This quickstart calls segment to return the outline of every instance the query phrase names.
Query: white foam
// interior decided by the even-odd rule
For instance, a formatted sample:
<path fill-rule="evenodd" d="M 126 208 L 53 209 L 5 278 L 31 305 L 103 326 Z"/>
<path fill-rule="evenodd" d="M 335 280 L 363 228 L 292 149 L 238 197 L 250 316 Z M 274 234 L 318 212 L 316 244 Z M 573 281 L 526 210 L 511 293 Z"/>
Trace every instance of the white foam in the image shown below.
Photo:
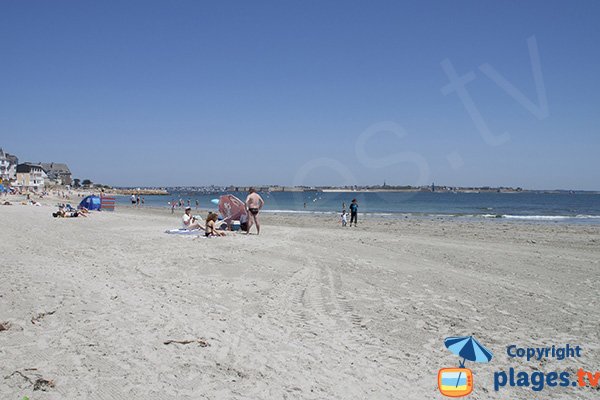
<path fill-rule="evenodd" d="M 301 214 L 337 214 L 337 213 L 329 211 L 318 211 L 296 210 L 274 209 L 266 210 L 264 209 L 260 211 L 262 212 L 269 213 L 280 213 Z"/>
<path fill-rule="evenodd" d="M 558 215 L 526 215 L 528 216 L 520 215 L 502 215 L 503 218 L 511 219 L 528 220 L 557 220 L 580 219 L 596 219 L 600 218 L 600 216 L 594 215 L 578 215 L 574 216 Z"/>

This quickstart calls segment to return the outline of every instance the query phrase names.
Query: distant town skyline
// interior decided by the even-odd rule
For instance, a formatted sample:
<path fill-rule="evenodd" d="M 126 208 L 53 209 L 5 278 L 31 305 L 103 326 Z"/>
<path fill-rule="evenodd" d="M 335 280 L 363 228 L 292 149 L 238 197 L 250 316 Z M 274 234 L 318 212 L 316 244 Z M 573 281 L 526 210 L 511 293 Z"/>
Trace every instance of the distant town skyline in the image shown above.
<path fill-rule="evenodd" d="M 600 104 L 598 2 L 535 1 L 525 2 L 432 1 L 409 3 L 382 1 L 367 4 L 358 1 L 317 3 L 264 1 L 215 3 L 188 1 L 173 3 L 137 0 L 125 2 L 0 2 L 0 45 L 5 56 L 0 67 L 0 147 L 21 161 L 67 163 L 74 177 L 114 186 L 180 186 L 272 184 L 318 186 L 370 185 L 377 184 L 422 186 L 433 182 L 458 187 L 500 186 L 547 190 L 600 190 L 600 122 L 596 113 Z"/>
<path fill-rule="evenodd" d="M 21 185 L 17 176 L 18 169 L 30 171 L 30 166 L 39 166 L 45 173 L 46 180 L 41 180 L 41 188 L 45 185 L 69 185 L 78 188 L 90 184 L 94 187 L 113 187 L 118 189 L 129 188 L 195 188 L 222 188 L 226 191 L 238 190 L 244 191 L 251 187 L 279 191 L 303 188 L 311 188 L 320 190 L 327 189 L 372 190 L 415 190 L 421 188 L 429 188 L 433 191 L 435 186 L 438 191 L 492 190 L 515 191 L 580 191 L 599 192 L 594 190 L 587 190 L 563 188 L 556 188 L 534 189 L 515 186 L 492 186 L 488 185 L 476 186 L 457 186 L 442 184 L 421 185 L 417 186 L 400 184 L 387 184 L 385 180 L 382 185 L 376 183 L 356 185 L 337 185 L 333 184 L 289 186 L 276 183 L 268 184 L 255 184 L 237 185 L 233 184 L 189 185 L 111 185 L 88 178 L 73 177 L 67 164 L 52 162 L 19 162 L 16 156 L 6 152 L 0 146 L 0 169 L 2 181 L 10 181 L 15 179 L 15 186 Z"/>

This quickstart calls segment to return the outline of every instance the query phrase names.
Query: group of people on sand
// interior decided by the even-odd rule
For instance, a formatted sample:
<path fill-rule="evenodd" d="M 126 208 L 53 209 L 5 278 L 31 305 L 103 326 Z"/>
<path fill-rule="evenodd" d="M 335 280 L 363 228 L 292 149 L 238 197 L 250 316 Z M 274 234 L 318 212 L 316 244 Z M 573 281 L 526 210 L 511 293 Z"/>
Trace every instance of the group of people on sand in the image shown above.
<path fill-rule="evenodd" d="M 185 209 L 184 215 L 182 217 L 183 228 L 189 230 L 194 230 L 198 229 L 203 230 L 206 237 L 215 237 L 226 236 L 226 232 L 221 228 L 229 225 L 227 222 L 218 220 L 218 214 L 210 211 L 207 216 L 204 225 L 201 220 L 192 215 L 192 208 L 188 205 Z M 245 205 L 247 221 L 240 221 L 242 229 L 246 234 L 250 234 L 250 228 L 254 225 L 256 225 L 257 234 L 260 234 L 260 225 L 258 215 L 264 205 L 264 201 L 254 188 L 250 188 L 249 193 L 245 201 Z"/>
<path fill-rule="evenodd" d="M 81 207 L 78 209 L 73 208 L 70 204 L 58 204 L 58 211 L 51 214 L 55 218 L 66 218 L 87 217 L 89 210 L 84 207 Z"/>
<path fill-rule="evenodd" d="M 226 225 L 223 221 L 218 221 L 218 214 L 214 212 L 210 211 L 207 216 L 205 224 L 203 226 L 202 222 L 195 217 L 191 215 L 191 208 L 186 206 L 185 212 L 182 218 L 184 228 L 190 230 L 194 230 L 198 229 L 203 230 L 206 237 L 222 236 L 226 236 L 226 233 L 220 227 Z"/>
<path fill-rule="evenodd" d="M 350 211 L 350 222 L 349 226 L 351 227 L 353 222 L 355 227 L 357 226 L 358 214 L 358 204 L 357 199 L 353 199 L 349 207 Z M 341 223 L 343 227 L 344 227 L 348 226 L 348 222 L 347 220 L 348 214 L 346 210 L 345 203 L 343 203 L 342 208 L 341 219 Z"/>

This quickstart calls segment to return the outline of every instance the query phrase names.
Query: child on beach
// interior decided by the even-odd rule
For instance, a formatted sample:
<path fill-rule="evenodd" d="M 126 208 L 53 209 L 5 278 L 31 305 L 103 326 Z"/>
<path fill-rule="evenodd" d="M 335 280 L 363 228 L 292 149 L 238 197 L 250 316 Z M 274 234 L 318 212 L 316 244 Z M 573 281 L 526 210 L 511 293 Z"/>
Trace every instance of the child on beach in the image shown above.
<path fill-rule="evenodd" d="M 346 227 L 347 225 L 347 213 L 345 209 L 343 209 L 341 216 L 341 221 L 342 227 Z"/>

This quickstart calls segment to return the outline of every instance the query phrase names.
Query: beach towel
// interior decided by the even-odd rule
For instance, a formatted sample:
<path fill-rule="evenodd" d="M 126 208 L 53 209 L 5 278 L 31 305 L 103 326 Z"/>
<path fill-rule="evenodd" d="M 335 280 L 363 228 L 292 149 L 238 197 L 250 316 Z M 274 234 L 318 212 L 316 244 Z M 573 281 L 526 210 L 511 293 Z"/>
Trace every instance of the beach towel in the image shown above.
<path fill-rule="evenodd" d="M 173 229 L 167 230 L 164 232 L 168 234 L 185 235 L 204 235 L 204 231 L 200 229 L 189 230 L 181 228 L 177 229 Z"/>

